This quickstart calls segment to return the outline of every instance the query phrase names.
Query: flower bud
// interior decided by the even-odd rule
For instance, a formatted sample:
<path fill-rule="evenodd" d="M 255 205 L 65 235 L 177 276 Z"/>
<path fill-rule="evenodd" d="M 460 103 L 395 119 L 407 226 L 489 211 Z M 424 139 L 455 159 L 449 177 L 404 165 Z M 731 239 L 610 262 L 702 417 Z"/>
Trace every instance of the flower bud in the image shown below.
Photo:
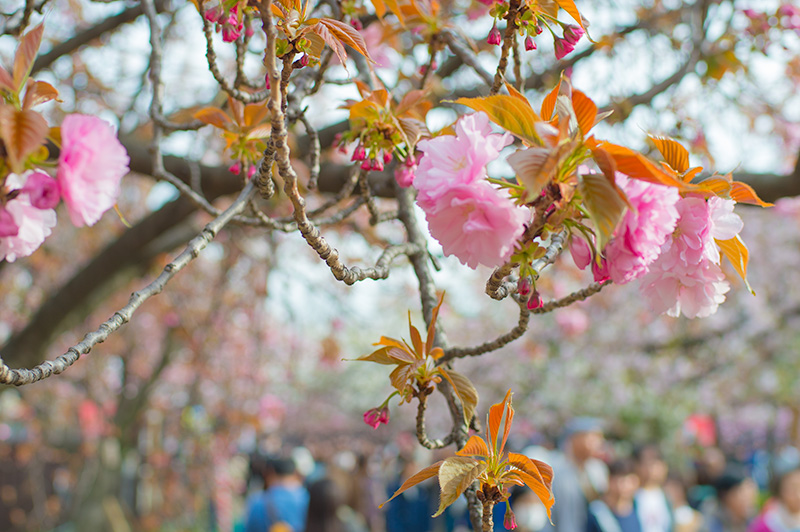
<path fill-rule="evenodd" d="M 359 143 L 355 149 L 353 154 L 351 158 L 352 161 L 366 161 L 367 157 L 366 151 L 363 145 Z"/>
<path fill-rule="evenodd" d="M 359 18 L 353 18 L 350 23 L 352 27 L 358 31 L 364 30 L 363 29 L 363 25 Z"/>
<path fill-rule="evenodd" d="M 392 161 L 393 157 L 392 153 L 390 152 L 384 152 L 383 157 L 383 161 L 385 164 L 389 164 Z"/>
<path fill-rule="evenodd" d="M 534 291 L 530 297 L 527 302 L 527 309 L 532 310 L 536 309 L 542 306 L 543 302 L 540 295 L 538 291 Z"/>
<path fill-rule="evenodd" d="M 510 505 L 507 505 L 503 523 L 504 527 L 508 530 L 514 530 L 517 526 L 514 513 L 511 509 Z"/>
<path fill-rule="evenodd" d="M 375 429 L 379 427 L 381 423 L 388 424 L 389 418 L 390 418 L 388 406 L 384 406 L 381 408 L 373 408 L 367 411 L 363 415 L 363 419 L 365 423 Z"/>
<path fill-rule="evenodd" d="M 22 190 L 28 193 L 31 205 L 36 208 L 44 210 L 55 208 L 61 198 L 57 181 L 43 172 L 35 172 L 29 176 Z"/>
<path fill-rule="evenodd" d="M 527 36 L 524 42 L 525 50 L 527 51 L 531 51 L 536 49 L 537 48 L 535 43 L 532 37 L 531 36 Z"/>
<path fill-rule="evenodd" d="M 383 171 L 384 169 L 384 165 L 382 161 L 378 159 L 372 159 L 371 170 L 378 171 Z"/>
<path fill-rule="evenodd" d="M 370 160 L 364 160 L 361 165 L 360 168 L 363 170 L 368 171 L 372 169 L 372 164 Z"/>
<path fill-rule="evenodd" d="M 494 25 L 487 38 L 487 43 L 491 45 L 500 45 L 502 41 L 502 38 L 499 30 Z"/>
<path fill-rule="evenodd" d="M 245 30 L 245 36 L 248 38 L 254 37 L 253 36 L 255 32 L 254 30 L 251 26 L 247 26 Z"/>
<path fill-rule="evenodd" d="M 207 21 L 214 23 L 218 22 L 221 17 L 223 13 L 221 6 L 216 6 L 206 11 L 204 16 Z"/>
<path fill-rule="evenodd" d="M 574 50 L 574 45 L 570 43 L 564 39 L 556 38 L 554 45 L 555 47 L 555 53 L 556 59 L 560 60 Z"/>
<path fill-rule="evenodd" d="M 528 296 L 531 292 L 532 285 L 530 279 L 527 277 L 521 277 L 518 281 L 517 291 L 519 295 L 523 297 Z"/>
<path fill-rule="evenodd" d="M 237 162 L 231 165 L 228 169 L 229 172 L 233 174 L 237 175 L 241 172 L 241 167 L 240 162 L 237 161 Z"/>
<path fill-rule="evenodd" d="M 0 205 L 0 237 L 12 237 L 18 235 L 19 231 L 19 228 L 10 212 Z"/>
<path fill-rule="evenodd" d="M 305 67 L 308 66 L 309 62 L 309 57 L 307 54 L 303 54 L 300 59 L 300 63 L 301 67 Z"/>
<path fill-rule="evenodd" d="M 574 46 L 580 39 L 585 33 L 583 29 L 579 26 L 571 25 L 567 25 L 564 29 L 564 39 L 570 44 Z"/>

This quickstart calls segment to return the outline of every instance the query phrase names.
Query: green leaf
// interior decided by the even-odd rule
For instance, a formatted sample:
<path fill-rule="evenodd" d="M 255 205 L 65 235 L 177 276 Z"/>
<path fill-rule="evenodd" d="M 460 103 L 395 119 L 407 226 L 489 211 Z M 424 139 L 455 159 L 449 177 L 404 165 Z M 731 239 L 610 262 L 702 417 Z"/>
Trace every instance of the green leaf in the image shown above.
<path fill-rule="evenodd" d="M 457 500 L 460 495 L 486 470 L 487 466 L 486 462 L 481 462 L 469 457 L 455 456 L 445 459 L 442 463 L 438 471 L 439 482 L 441 489 L 441 496 L 439 508 L 433 517 L 437 517 L 450 505 Z"/>
<path fill-rule="evenodd" d="M 435 476 L 439 473 L 440 467 L 444 461 L 440 461 L 420 471 L 406 480 L 392 496 L 392 497 L 380 505 L 379 508 L 381 508 L 390 501 L 408 489 L 426 480 Z"/>
<path fill-rule="evenodd" d="M 514 96 L 504 95 L 492 95 L 494 96 L 471 98 L 460 98 L 454 102 L 467 106 L 476 111 L 485 112 L 491 120 L 509 132 L 530 143 L 540 145 L 541 143 L 533 125 L 541 120 L 527 101 Z"/>
<path fill-rule="evenodd" d="M 623 193 L 604 174 L 586 174 L 581 176 L 580 188 L 585 206 L 595 226 L 599 250 L 603 249 L 613 234 L 626 209 L 626 200 Z"/>

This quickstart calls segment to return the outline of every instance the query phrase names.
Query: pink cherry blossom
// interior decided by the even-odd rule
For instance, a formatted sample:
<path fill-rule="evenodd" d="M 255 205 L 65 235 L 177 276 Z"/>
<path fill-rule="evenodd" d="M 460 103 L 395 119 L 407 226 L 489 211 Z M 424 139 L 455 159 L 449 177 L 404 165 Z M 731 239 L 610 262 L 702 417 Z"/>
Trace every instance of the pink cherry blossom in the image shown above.
<path fill-rule="evenodd" d="M 52 209 L 56 207 L 60 199 L 57 181 L 45 173 L 40 171 L 34 171 L 28 178 L 23 191 L 29 195 L 31 205 L 39 209 Z"/>
<path fill-rule="evenodd" d="M 129 158 L 125 149 L 119 141 L 110 124 L 97 117 L 86 115 L 75 114 L 66 116 L 61 127 L 62 146 L 57 176 L 62 197 L 66 205 L 71 222 L 77 226 L 92 225 L 98 221 L 103 213 L 114 205 L 119 194 L 121 178 L 128 172 Z"/>
<path fill-rule="evenodd" d="M 726 241 L 736 237 L 743 227 L 743 222 L 739 215 L 734 213 L 733 210 L 736 202 L 732 200 L 727 200 L 715 196 L 710 198 L 707 203 L 709 210 L 709 240 L 706 244 L 705 252 L 707 257 L 713 262 L 719 264 L 720 260 L 720 254 L 719 249 L 714 240 Z"/>
<path fill-rule="evenodd" d="M 580 39 L 584 35 L 585 31 L 579 26 L 572 25 L 568 25 L 564 27 L 564 40 L 568 43 L 574 46 Z"/>
<path fill-rule="evenodd" d="M 463 263 L 474 269 L 480 264 L 491 267 L 502 265 L 511 256 L 517 239 L 523 232 L 525 223 L 529 218 L 529 211 L 525 208 L 516 206 L 509 197 L 504 197 L 487 182 L 455 185 L 436 199 L 432 209 L 424 208 L 432 236 L 440 242 L 446 255 L 454 255 Z"/>
<path fill-rule="evenodd" d="M 643 277 L 641 290 L 652 310 L 657 313 L 664 313 L 675 318 L 681 314 L 689 318 L 706 317 L 716 312 L 719 304 L 725 301 L 725 295 L 730 287 L 720 267 L 707 259 L 693 266 L 674 266 L 668 269 L 663 268 L 668 263 L 679 264 L 678 261 L 663 261 L 659 260 L 651 267 L 651 271 Z M 670 247 L 665 254 L 678 254 L 678 247 Z"/>
<path fill-rule="evenodd" d="M 456 125 L 456 135 L 443 135 L 433 139 L 420 141 L 417 146 L 424 154 L 415 175 L 413 184 L 419 191 L 418 202 L 423 209 L 432 207 L 438 197 L 445 193 L 450 187 L 461 184 L 473 183 L 486 177 L 485 165 L 499 156 L 500 151 L 513 140 L 507 132 L 501 135 L 492 133 L 488 116 L 484 113 L 475 113 L 461 118 Z"/>
<path fill-rule="evenodd" d="M 0 238 L 17 236 L 19 232 L 19 228 L 12 214 L 4 207 L 0 207 Z"/>
<path fill-rule="evenodd" d="M 13 263 L 17 258 L 27 256 L 34 252 L 51 233 L 51 229 L 56 225 L 56 212 L 52 209 L 39 209 L 31 205 L 29 195 L 22 193 L 6 204 L 5 211 L 10 214 L 18 228 L 17 235 L 0 238 L 0 260 L 4 259 Z M 24 188 L 31 173 L 21 175 L 11 174 L 6 177 L 6 186 L 13 190 L 19 190 Z"/>
<path fill-rule="evenodd" d="M 363 419 L 365 423 L 375 429 L 379 427 L 381 423 L 388 424 L 390 416 L 389 415 L 389 410 L 387 406 L 383 406 L 382 408 L 373 408 L 367 411 L 363 415 Z"/>
<path fill-rule="evenodd" d="M 647 273 L 649 265 L 658 258 L 662 246 L 675 229 L 678 218 L 676 205 L 680 198 L 676 189 L 633 179 L 618 174 L 617 183 L 626 194 L 633 209 L 626 212 L 613 237 L 603 250 L 607 260 L 609 277 L 617 284 L 625 284 Z"/>
<path fill-rule="evenodd" d="M 592 254 L 591 249 L 585 239 L 577 235 L 574 235 L 571 240 L 569 249 L 572 259 L 577 267 L 582 270 L 586 268 L 590 263 L 592 259 Z"/>

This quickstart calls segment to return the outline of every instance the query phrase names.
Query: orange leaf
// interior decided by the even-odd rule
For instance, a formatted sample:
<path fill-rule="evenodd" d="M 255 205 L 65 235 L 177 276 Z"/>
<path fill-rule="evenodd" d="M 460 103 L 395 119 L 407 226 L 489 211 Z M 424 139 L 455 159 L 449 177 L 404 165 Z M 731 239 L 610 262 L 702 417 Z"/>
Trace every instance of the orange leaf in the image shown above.
<path fill-rule="evenodd" d="M 441 496 L 439 508 L 433 517 L 437 517 L 465 491 L 487 468 L 487 463 L 467 457 L 455 456 L 445 459 L 440 467 L 438 475 L 441 489 Z"/>
<path fill-rule="evenodd" d="M 548 517 L 549 519 L 551 516 L 551 509 L 555 501 L 552 490 L 540 480 L 541 476 L 538 478 L 522 470 L 515 470 L 512 474 L 519 477 L 537 496 L 544 505 L 547 511 Z"/>
<path fill-rule="evenodd" d="M 732 182 L 728 176 L 712 176 L 700 182 L 699 185 L 702 190 L 707 191 L 724 198 L 729 198 L 732 190 Z"/>
<path fill-rule="evenodd" d="M 259 124 L 265 120 L 269 115 L 269 111 L 265 103 L 254 103 L 245 105 L 244 114 L 244 126 L 254 126 Z"/>
<path fill-rule="evenodd" d="M 394 347 L 390 347 L 386 354 L 390 357 L 395 360 L 395 363 L 411 364 L 418 360 L 415 356 L 406 349 L 401 349 Z"/>
<path fill-rule="evenodd" d="M 250 140 L 261 139 L 269 137 L 271 132 L 271 124 L 262 124 L 248 130 L 246 136 L 245 135 L 246 140 Z"/>
<path fill-rule="evenodd" d="M 577 120 L 579 128 L 584 137 L 588 135 L 589 130 L 594 126 L 597 116 L 597 106 L 591 99 L 582 92 L 577 90 L 573 90 L 572 99 L 572 104 Z"/>
<path fill-rule="evenodd" d="M 451 385 L 462 405 L 465 422 L 469 425 L 474 415 L 478 402 L 478 393 L 471 381 L 466 377 L 453 370 L 446 370 L 440 367 L 439 373 L 446 378 Z"/>
<path fill-rule="evenodd" d="M 497 456 L 501 456 L 510 430 L 511 423 L 513 419 L 514 411 L 511 405 L 511 390 L 509 389 L 502 403 L 498 403 L 490 407 L 488 429 L 489 443 L 492 450 Z M 500 425 L 505 415 L 506 420 L 502 442 L 498 446 L 498 440 Z"/>
<path fill-rule="evenodd" d="M 556 3 L 563 9 L 585 30 L 587 30 L 583 23 L 582 18 L 573 0 L 555 0 Z"/>
<path fill-rule="evenodd" d="M 460 456 L 476 456 L 489 457 L 489 450 L 484 439 L 477 435 L 472 435 L 463 448 L 455 453 Z"/>
<path fill-rule="evenodd" d="M 379 508 L 382 508 L 387 503 L 405 491 L 414 486 L 428 479 L 438 475 L 440 468 L 444 461 L 440 461 L 420 471 L 406 480 L 392 496 L 392 497 L 380 505 Z"/>
<path fill-rule="evenodd" d="M 645 156 L 625 147 L 606 142 L 598 144 L 600 147 L 609 153 L 616 163 L 617 170 L 630 177 L 653 183 L 674 187 L 683 191 L 698 188 L 690 184 L 685 183 L 675 177 L 665 172 Z"/>
<path fill-rule="evenodd" d="M 477 111 L 484 111 L 493 122 L 522 139 L 534 144 L 541 144 L 533 124 L 541 120 L 526 100 L 521 100 L 515 96 L 499 95 L 494 96 L 471 98 L 459 98 L 456 102 Z"/>
<path fill-rule="evenodd" d="M 519 178 L 520 183 L 524 185 L 526 190 L 526 197 L 530 200 L 536 198 L 544 187 L 555 175 L 559 159 L 559 153 L 557 148 L 532 147 L 522 150 L 517 150 L 506 159 Z"/>
<path fill-rule="evenodd" d="M 689 169 L 689 153 L 682 145 L 673 139 L 665 137 L 660 137 L 650 136 L 650 138 L 671 168 L 681 175 Z"/>
<path fill-rule="evenodd" d="M 58 98 L 58 92 L 53 86 L 46 82 L 41 81 L 29 82 L 23 102 L 23 108 L 28 109 L 35 106 Z"/>
<path fill-rule="evenodd" d="M 749 291 L 755 296 L 755 293 L 748 283 L 746 276 L 749 259 L 749 253 L 747 248 L 740 238 L 737 236 L 728 240 L 715 240 L 721 251 L 730 261 L 736 271 L 744 281 Z"/>
<path fill-rule="evenodd" d="M 225 112 L 218 108 L 214 107 L 206 107 L 199 110 L 193 115 L 195 119 L 197 119 L 205 123 L 227 131 L 232 123 L 231 118 Z"/>
<path fill-rule="evenodd" d="M 17 91 L 21 90 L 29 73 L 41 43 L 43 32 L 43 23 L 41 23 L 26 33 L 21 39 L 15 55 L 13 71 L 13 77 L 14 85 Z"/>
<path fill-rule="evenodd" d="M 434 340 L 435 339 L 436 325 L 435 327 L 437 321 L 439 312 L 444 298 L 444 292 L 443 292 L 437 304 L 434 308 L 432 312 L 431 321 L 427 332 L 426 345 L 426 352 L 430 352 L 433 348 Z"/>
<path fill-rule="evenodd" d="M 10 106 L 7 105 L 0 107 L 0 137 L 4 142 L 12 168 L 16 171 L 23 169 L 21 163 L 33 152 L 39 148 L 45 141 L 49 131 L 47 123 L 40 113 L 32 110 L 17 110 Z"/>
<path fill-rule="evenodd" d="M 411 324 L 411 315 L 410 310 L 408 314 L 409 326 L 410 334 L 413 348 L 418 358 L 425 358 L 426 354 L 423 350 L 424 346 L 422 342 L 421 336 L 417 328 Z"/>
<path fill-rule="evenodd" d="M 557 98 L 560 92 L 562 80 L 560 78 L 559 82 L 544 99 L 541 108 L 540 112 L 542 119 L 548 121 L 552 119 L 556 104 Z"/>
<path fill-rule="evenodd" d="M 335 52 L 343 64 L 346 57 L 346 53 L 343 45 L 349 46 L 361 54 L 371 62 L 374 63 L 367 49 L 363 36 L 354 28 L 350 25 L 334 19 L 328 18 L 321 18 L 319 19 L 310 19 L 306 22 L 310 25 L 310 31 L 318 34 Z"/>
<path fill-rule="evenodd" d="M 616 185 L 613 180 L 604 175 L 596 174 L 586 174 L 581 176 L 580 189 L 584 203 L 595 226 L 598 248 L 602 250 L 613 234 L 623 215 L 628 202 L 624 193 Z"/>
<path fill-rule="evenodd" d="M 774 204 L 762 201 L 751 186 L 745 183 L 737 181 L 732 181 L 732 189 L 730 193 L 730 198 L 740 203 L 747 203 L 757 205 L 764 207 L 770 207 Z"/>
<path fill-rule="evenodd" d="M 388 365 L 397 365 L 397 360 L 388 356 L 388 351 L 394 348 L 384 347 L 373 352 L 368 355 L 363 356 L 353 360 L 360 361 L 368 361 L 375 362 L 379 364 Z"/>
<path fill-rule="evenodd" d="M 15 92 L 15 88 L 13 80 L 10 74 L 2 67 L 0 67 L 0 89 L 5 90 L 12 92 Z"/>

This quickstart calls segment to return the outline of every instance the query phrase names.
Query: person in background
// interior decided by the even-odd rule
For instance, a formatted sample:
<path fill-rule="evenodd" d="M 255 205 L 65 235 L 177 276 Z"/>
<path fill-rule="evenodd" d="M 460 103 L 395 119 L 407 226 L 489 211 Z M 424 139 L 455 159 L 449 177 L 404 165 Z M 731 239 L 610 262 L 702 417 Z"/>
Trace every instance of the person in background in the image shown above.
<path fill-rule="evenodd" d="M 778 480 L 774 489 L 775 495 L 775 500 L 768 504 L 763 512 L 750 526 L 749 532 L 791 532 L 800 531 L 800 468 L 796 467 L 781 475 Z"/>
<path fill-rule="evenodd" d="M 551 465 L 554 471 L 553 491 L 557 504 L 553 505 L 552 524 L 547 523 L 542 530 L 564 532 L 577 532 L 585 529 L 588 515 L 588 504 L 604 493 L 608 482 L 608 469 L 599 457 L 605 442 L 602 429 L 602 422 L 595 418 L 575 418 L 567 426 L 562 441 L 562 452 L 551 452 Z"/>
<path fill-rule="evenodd" d="M 435 512 L 439 497 L 433 493 L 429 483 L 423 483 L 412 487 L 396 497 L 391 503 L 384 507 L 386 511 L 386 532 L 429 532 L 433 527 L 433 520 L 431 516 Z M 422 467 L 412 458 L 400 458 L 401 469 L 399 477 L 388 486 L 387 499 L 400 487 L 402 481 L 417 473 Z"/>
<path fill-rule="evenodd" d="M 671 506 L 663 488 L 668 475 L 668 467 L 657 445 L 649 444 L 637 448 L 634 453 L 635 466 L 641 485 L 635 496 L 635 505 L 642 527 L 642 532 L 671 532 L 673 528 L 673 514 Z"/>
<path fill-rule="evenodd" d="M 673 509 L 673 532 L 699 532 L 703 524 L 703 519 L 700 513 L 688 504 L 686 492 L 686 486 L 683 480 L 677 477 L 669 477 L 665 483 L 664 490 Z"/>
<path fill-rule="evenodd" d="M 609 468 L 608 485 L 607 491 L 601 498 L 591 502 L 589 506 L 587 524 L 585 528 L 586 532 L 644 532 L 634 505 L 634 497 L 639 487 L 639 478 L 636 474 L 634 466 L 630 460 L 621 459 L 613 462 Z"/>
<path fill-rule="evenodd" d="M 705 521 L 706 525 L 705 532 L 746 532 L 750 521 L 754 513 L 758 494 L 755 482 L 745 474 L 741 467 L 729 466 L 726 471 L 715 481 L 716 499 L 709 501 L 704 507 Z"/>
<path fill-rule="evenodd" d="M 327 477 L 315 481 L 309 488 L 309 501 L 305 532 L 366 532 L 367 528 L 358 515 L 348 506 L 344 502 L 343 488 L 332 479 Z"/>
<path fill-rule="evenodd" d="M 265 491 L 251 497 L 248 501 L 245 532 L 266 532 L 281 531 L 302 532 L 305 527 L 306 515 L 308 510 L 309 494 L 303 485 L 301 477 L 297 473 L 295 463 L 290 459 L 273 459 L 268 461 L 265 471 Z"/>

